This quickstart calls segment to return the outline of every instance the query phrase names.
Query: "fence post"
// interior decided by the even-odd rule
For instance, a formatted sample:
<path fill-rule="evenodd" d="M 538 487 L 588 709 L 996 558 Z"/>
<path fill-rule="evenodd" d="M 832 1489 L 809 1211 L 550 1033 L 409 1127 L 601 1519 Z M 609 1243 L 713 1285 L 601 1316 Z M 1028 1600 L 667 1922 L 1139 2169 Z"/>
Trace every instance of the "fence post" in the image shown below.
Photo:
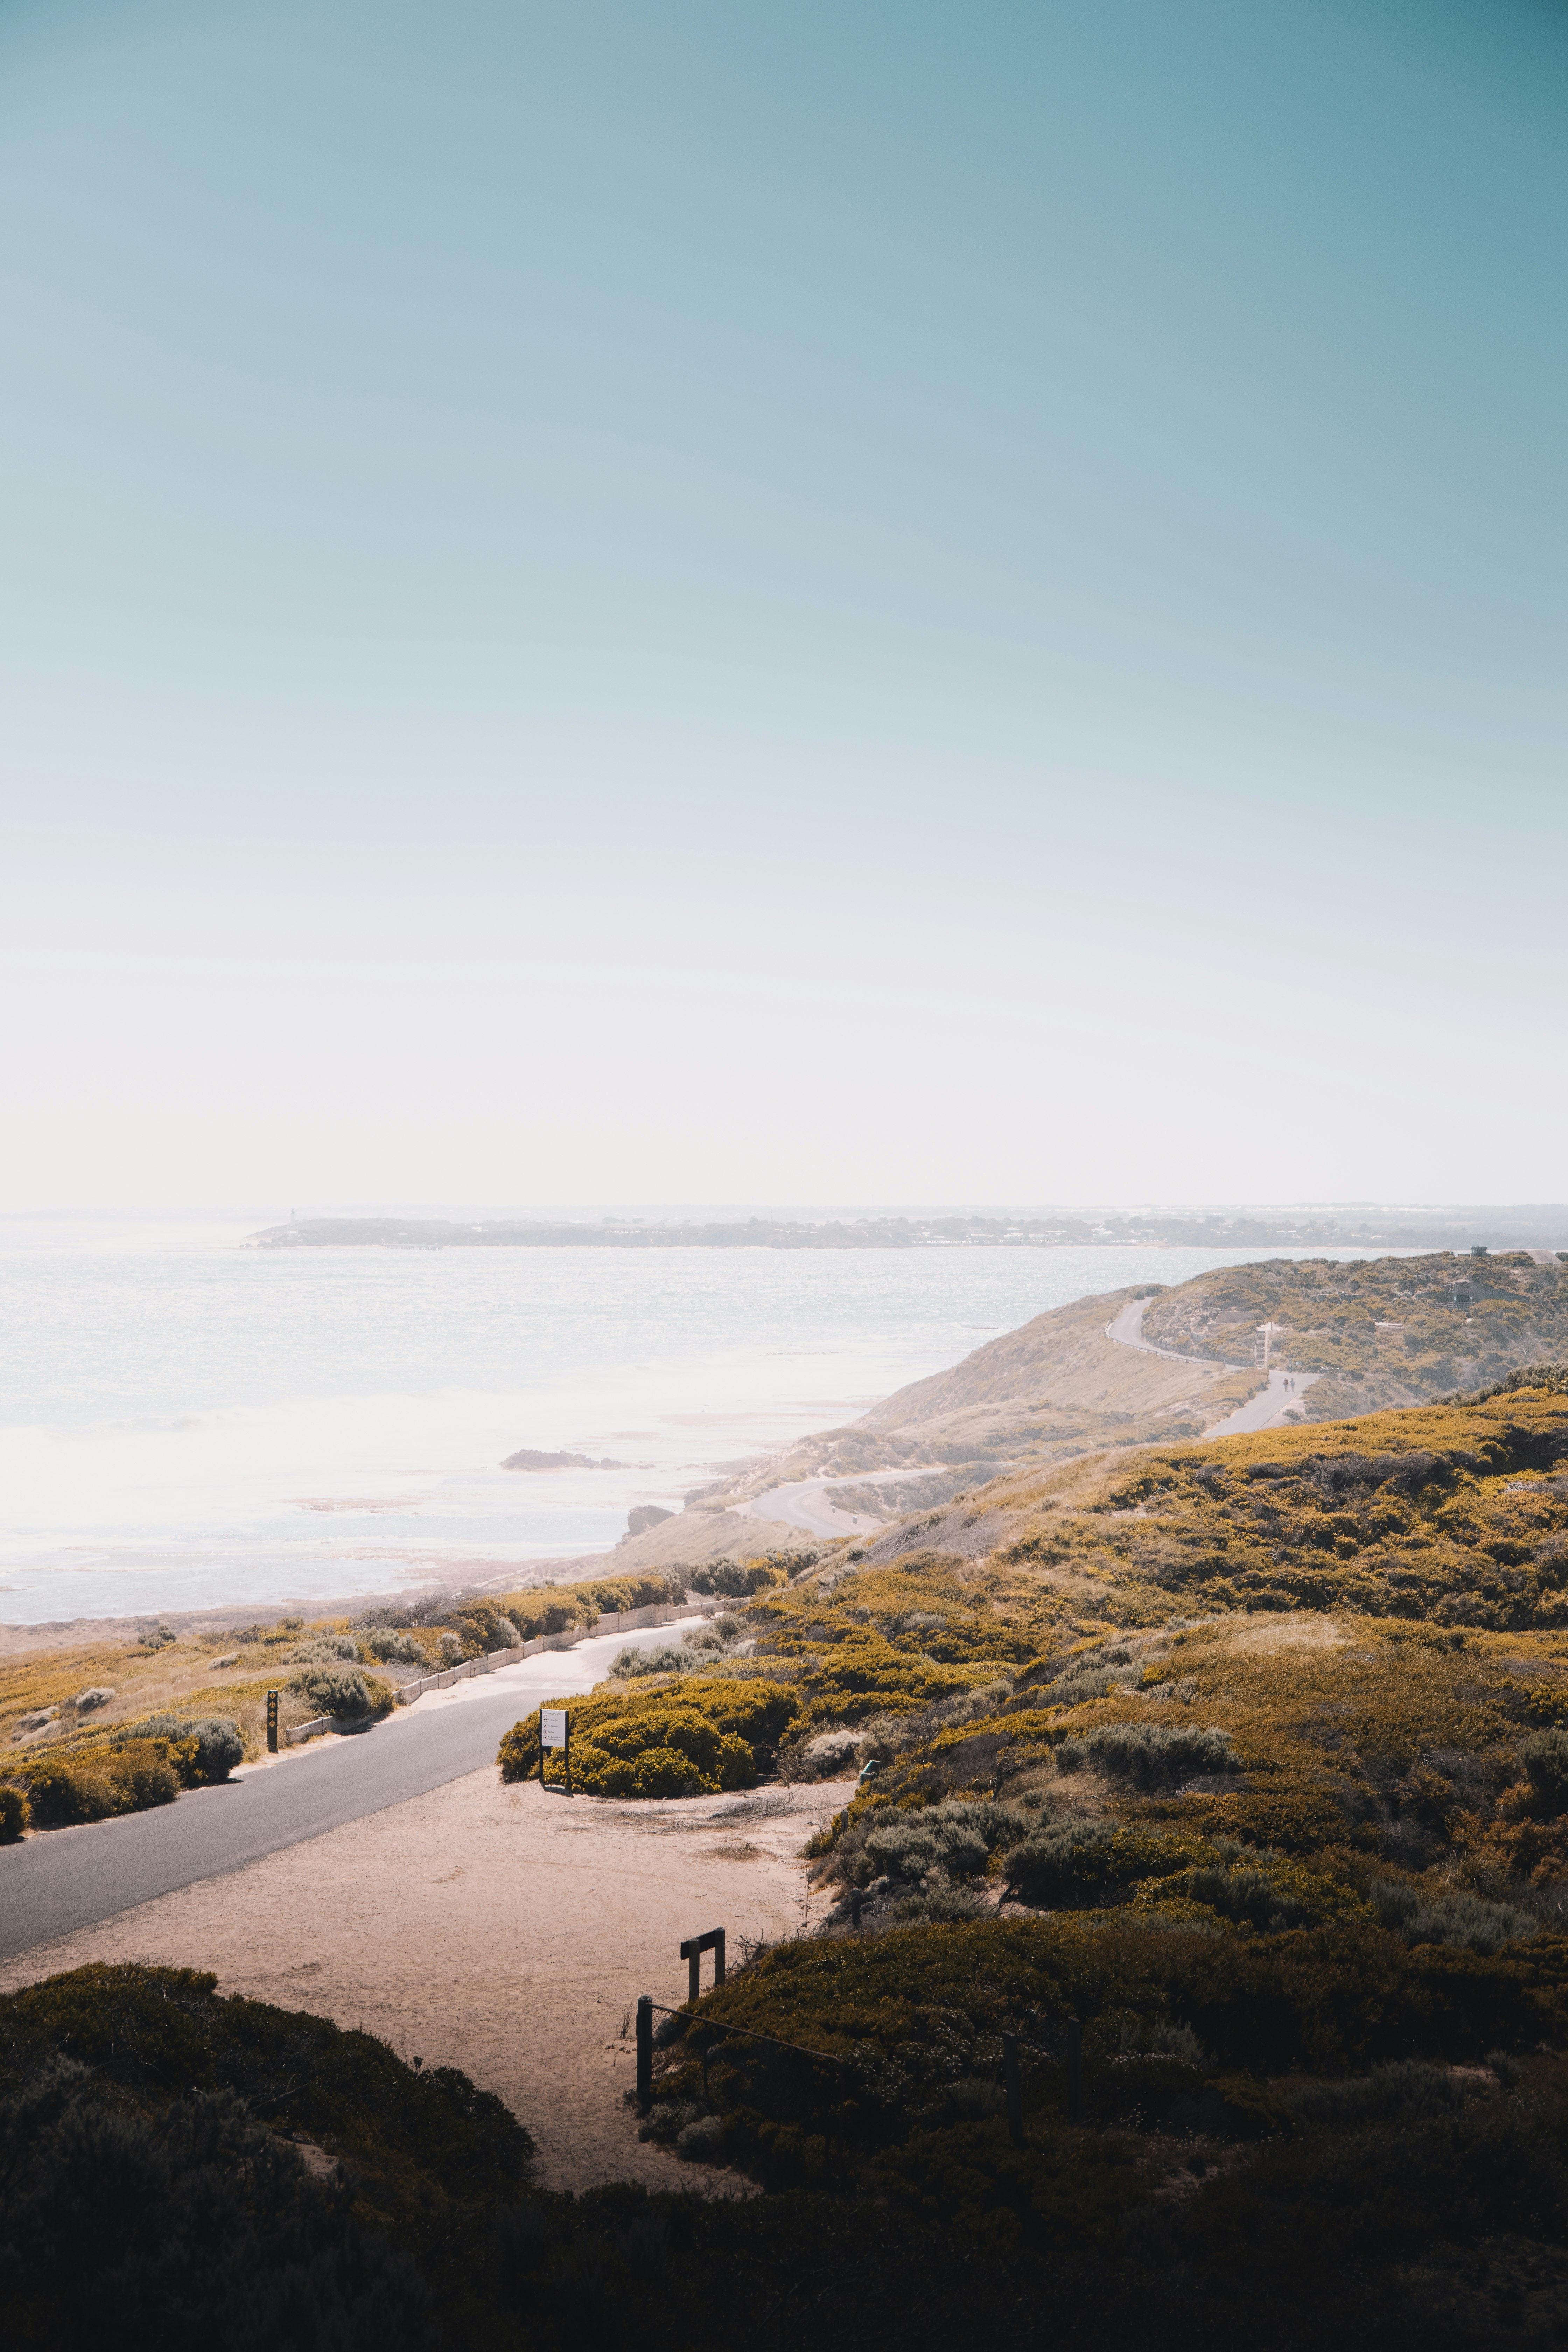
<path fill-rule="evenodd" d="M 637 2004 L 636 2032 L 637 2052 L 637 2096 L 639 2111 L 646 2116 L 652 2105 L 653 2008 L 650 1996 L 641 1996 Z"/>
<path fill-rule="evenodd" d="M 719 1927 L 681 1942 L 679 1955 L 689 1963 L 689 2000 L 695 2003 L 700 1993 L 700 1955 L 705 1950 L 713 1949 L 715 1956 L 715 1990 L 725 1981 L 725 1929 Z"/>
<path fill-rule="evenodd" d="M 1002 2039 L 1008 2130 L 1015 2146 L 1023 2143 L 1021 2081 L 1018 2054 L 1018 2038 L 1016 2033 L 1003 2032 Z"/>
<path fill-rule="evenodd" d="M 1083 2027 L 1080 2021 L 1075 2018 L 1068 2021 L 1067 2066 L 1068 2106 L 1069 2120 L 1078 2121 L 1081 2115 Z"/>

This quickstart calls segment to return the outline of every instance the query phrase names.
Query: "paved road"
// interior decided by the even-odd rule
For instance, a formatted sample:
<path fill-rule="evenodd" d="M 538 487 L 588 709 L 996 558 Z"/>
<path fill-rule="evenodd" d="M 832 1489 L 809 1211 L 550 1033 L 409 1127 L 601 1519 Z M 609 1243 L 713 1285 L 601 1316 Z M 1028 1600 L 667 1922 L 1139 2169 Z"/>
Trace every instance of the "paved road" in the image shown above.
<path fill-rule="evenodd" d="M 1301 1398 L 1319 1375 L 1291 1375 L 1271 1370 L 1266 1389 L 1205 1431 L 1205 1438 L 1258 1431 L 1287 1424 L 1302 1417 Z M 1107 1327 L 1106 1337 L 1117 1342 L 1160 1357 L 1166 1360 L 1194 1364 L 1212 1373 L 1246 1369 L 1174 1353 L 1143 1339 L 1142 1326 L 1147 1300 L 1133 1300 L 1122 1308 Z"/>
<path fill-rule="evenodd" d="M 310 1743 L 289 1756 L 241 1769 L 226 1785 L 183 1795 L 174 1804 L 120 1819 L 41 1835 L 0 1850 L 0 1958 L 6 1958 L 194 1883 L 237 1870 L 247 1863 L 414 1797 L 491 1763 L 503 1731 L 545 1697 L 587 1690 L 603 1678 L 618 1650 L 679 1641 L 682 1624 L 590 1639 L 565 1652 L 549 1652 L 424 1697 L 364 1735 Z"/>
<path fill-rule="evenodd" d="M 1240 1433 L 1294 1424 L 1304 1418 L 1302 1401 L 1305 1391 L 1320 1375 L 1314 1374 L 1289 1375 L 1271 1370 L 1268 1387 L 1224 1419 L 1205 1430 L 1205 1438 Z"/>
<path fill-rule="evenodd" d="M 847 1512 L 826 1498 L 826 1480 L 794 1481 L 769 1490 L 739 1508 L 746 1515 L 830 1538 L 879 1529 L 884 1522 L 869 1515 Z M 868 1483 L 880 1474 L 872 1474 L 858 1483 Z M 892 1475 L 907 1475 L 904 1471 Z"/>

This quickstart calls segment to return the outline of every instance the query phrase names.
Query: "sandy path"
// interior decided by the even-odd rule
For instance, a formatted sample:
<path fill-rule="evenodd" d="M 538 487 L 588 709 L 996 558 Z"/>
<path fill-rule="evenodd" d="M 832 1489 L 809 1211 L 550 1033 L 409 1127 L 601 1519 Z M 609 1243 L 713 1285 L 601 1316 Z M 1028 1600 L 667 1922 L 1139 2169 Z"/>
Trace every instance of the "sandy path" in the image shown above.
<path fill-rule="evenodd" d="M 100 1958 L 202 1967 L 216 1971 L 221 1987 L 374 2032 L 405 2057 L 456 2066 L 503 2098 L 536 2137 L 545 2183 L 576 2190 L 613 2178 L 677 2188 L 719 2187 L 727 2177 L 684 2166 L 663 2149 L 640 2143 L 621 2094 L 633 2082 L 634 2051 L 620 2031 L 639 1993 L 673 2004 L 686 1997 L 680 1940 L 722 1924 L 736 1960 L 746 1939 L 771 1940 L 799 1930 L 807 1895 L 800 1848 L 818 1823 L 848 1800 L 853 1782 L 653 1804 L 620 1804 L 545 1794 L 536 1782 L 508 1788 L 492 1767 L 19 1955 L 0 1968 L 0 1990 Z"/>

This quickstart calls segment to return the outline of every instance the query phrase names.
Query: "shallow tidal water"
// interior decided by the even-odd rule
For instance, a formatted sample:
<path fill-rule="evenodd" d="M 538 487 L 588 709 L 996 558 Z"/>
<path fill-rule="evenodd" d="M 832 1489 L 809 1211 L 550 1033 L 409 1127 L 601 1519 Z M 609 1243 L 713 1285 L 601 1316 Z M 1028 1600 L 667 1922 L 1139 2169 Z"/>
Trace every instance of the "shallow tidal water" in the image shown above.
<path fill-rule="evenodd" d="M 843 1421 L 1046 1309 L 1138 1281 L 1171 1282 L 1271 1251 L 987 1247 L 931 1250 L 247 1249 L 243 1223 L 11 1219 L 0 1224 L 0 1621 L 13 1623 L 381 1591 L 495 1573 L 544 1557 L 612 1549 L 636 1502 L 671 1507 L 728 1465 Z M 520 1447 L 582 1453 L 610 1468 L 509 1474 L 499 1463 Z"/>

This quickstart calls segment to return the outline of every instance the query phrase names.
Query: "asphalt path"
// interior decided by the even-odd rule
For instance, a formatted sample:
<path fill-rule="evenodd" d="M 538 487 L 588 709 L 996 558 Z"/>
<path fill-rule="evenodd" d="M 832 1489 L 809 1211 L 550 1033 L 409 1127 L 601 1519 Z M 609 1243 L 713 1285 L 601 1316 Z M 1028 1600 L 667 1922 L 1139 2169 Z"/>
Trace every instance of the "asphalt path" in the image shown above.
<path fill-rule="evenodd" d="M 1270 1371 L 1267 1387 L 1258 1394 L 1204 1431 L 1205 1438 L 1258 1431 L 1292 1423 L 1301 1418 L 1300 1404 L 1304 1392 L 1319 1376 Z M 1142 1326 L 1147 1300 L 1130 1301 L 1107 1327 L 1106 1336 L 1113 1341 L 1176 1362 L 1191 1363 L 1214 1374 L 1247 1369 L 1174 1353 L 1143 1339 Z"/>
<path fill-rule="evenodd" d="M 173 1804 L 109 1821 L 41 1834 L 0 1850 L 0 1958 L 6 1958 L 196 1882 L 236 1871 L 250 1862 L 421 1794 L 493 1762 L 502 1733 L 546 1697 L 585 1692 L 604 1678 L 619 1650 L 679 1642 L 684 1623 L 585 1640 L 567 1651 L 549 1652 L 426 1696 L 364 1734 L 312 1742 L 279 1759 L 242 1768 L 223 1786 L 186 1793 Z"/>
<path fill-rule="evenodd" d="M 1204 1432 L 1205 1438 L 1291 1425 L 1304 1419 L 1301 1404 L 1302 1396 L 1320 1376 L 1316 1374 L 1289 1374 L 1271 1370 L 1267 1389 Z"/>
<path fill-rule="evenodd" d="M 738 1507 L 746 1515 L 831 1538 L 880 1528 L 884 1522 L 869 1515 L 847 1512 L 829 1500 L 826 1492 L 828 1480 L 816 1479 L 793 1482 L 773 1488 Z M 907 1470 L 868 1475 L 853 1482 L 869 1485 L 880 1477 L 907 1476 Z M 842 1474 L 832 1483 L 847 1483 Z"/>

